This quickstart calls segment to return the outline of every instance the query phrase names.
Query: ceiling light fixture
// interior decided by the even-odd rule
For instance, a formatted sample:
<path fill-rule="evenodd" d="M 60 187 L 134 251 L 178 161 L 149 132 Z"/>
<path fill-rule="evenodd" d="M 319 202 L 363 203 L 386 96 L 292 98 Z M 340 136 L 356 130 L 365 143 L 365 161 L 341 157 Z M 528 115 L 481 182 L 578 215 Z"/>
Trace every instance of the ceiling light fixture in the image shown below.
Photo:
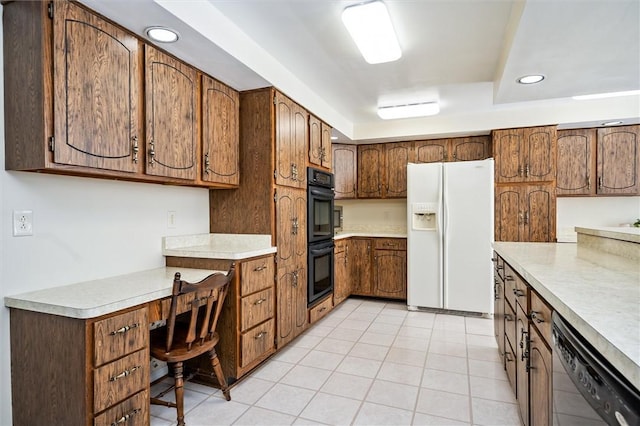
<path fill-rule="evenodd" d="M 424 102 L 422 103 L 417 103 L 398 105 L 384 106 L 378 107 L 378 116 L 385 120 L 390 119 L 411 118 L 435 115 L 439 113 L 439 104 L 436 102 Z"/>
<path fill-rule="evenodd" d="M 633 90 L 629 91 L 613 92 L 593 94 L 573 96 L 572 98 L 575 100 L 584 100 L 599 99 L 613 97 L 627 96 L 640 95 L 640 90 Z"/>
<path fill-rule="evenodd" d="M 166 27 L 156 26 L 145 28 L 145 32 L 149 38 L 155 41 L 163 43 L 174 43 L 179 39 L 179 35 L 176 31 Z"/>
<path fill-rule="evenodd" d="M 602 126 L 612 126 L 616 125 L 623 124 L 623 121 L 607 121 L 609 122 L 604 122 L 603 121 Z"/>
<path fill-rule="evenodd" d="M 519 78 L 516 81 L 521 84 L 534 84 L 540 82 L 544 80 L 545 76 L 540 74 L 536 75 L 535 74 L 533 75 L 526 75 Z"/>
<path fill-rule="evenodd" d="M 338 140 L 338 137 L 336 136 L 331 136 L 331 140 L 334 141 L 334 140 Z"/>
<path fill-rule="evenodd" d="M 401 57 L 402 53 L 385 4 L 378 0 L 355 5 L 345 8 L 342 14 L 342 20 L 365 60 L 370 64 L 375 64 L 388 62 L 397 60 Z"/>

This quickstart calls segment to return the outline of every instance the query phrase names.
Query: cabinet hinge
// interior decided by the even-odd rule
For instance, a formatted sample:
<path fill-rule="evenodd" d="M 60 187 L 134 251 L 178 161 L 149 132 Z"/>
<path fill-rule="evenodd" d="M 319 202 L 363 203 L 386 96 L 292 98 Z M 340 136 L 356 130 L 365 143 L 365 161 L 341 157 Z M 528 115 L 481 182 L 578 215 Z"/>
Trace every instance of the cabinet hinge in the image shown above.
<path fill-rule="evenodd" d="M 48 143 L 49 149 L 51 152 L 55 152 L 55 139 L 52 135 L 49 139 Z"/>
<path fill-rule="evenodd" d="M 274 190 L 274 196 L 273 198 L 275 204 L 277 201 L 277 190 Z"/>
<path fill-rule="evenodd" d="M 53 19 L 54 10 L 54 6 L 53 2 L 49 2 L 47 7 L 48 17 L 51 19 Z"/>

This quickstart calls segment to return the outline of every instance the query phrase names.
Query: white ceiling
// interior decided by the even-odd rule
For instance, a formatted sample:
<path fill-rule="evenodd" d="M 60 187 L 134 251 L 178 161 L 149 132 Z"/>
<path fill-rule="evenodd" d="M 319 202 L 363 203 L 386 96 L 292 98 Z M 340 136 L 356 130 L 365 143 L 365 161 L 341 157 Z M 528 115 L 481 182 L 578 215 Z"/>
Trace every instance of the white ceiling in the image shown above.
<path fill-rule="evenodd" d="M 467 134 L 486 134 L 490 129 L 545 124 L 559 124 L 567 127 L 599 125 L 603 120 L 624 119 L 626 123 L 640 123 L 640 96 L 591 101 L 574 101 L 570 97 L 575 95 L 640 89 L 640 0 L 386 0 L 403 52 L 402 59 L 392 63 L 368 65 L 360 55 L 340 19 L 341 11 L 356 0 L 83 0 L 85 4 L 140 35 L 150 25 L 166 25 L 177 29 L 182 36 L 177 44 L 160 46 L 234 88 L 242 90 L 274 85 L 334 127 L 342 140 L 361 142 Z M 404 103 L 437 99 L 442 107 L 440 115 L 426 118 L 384 121 L 376 116 L 377 104 Z M 538 72 L 547 76 L 541 84 L 525 86 L 515 83 L 519 76 Z"/>

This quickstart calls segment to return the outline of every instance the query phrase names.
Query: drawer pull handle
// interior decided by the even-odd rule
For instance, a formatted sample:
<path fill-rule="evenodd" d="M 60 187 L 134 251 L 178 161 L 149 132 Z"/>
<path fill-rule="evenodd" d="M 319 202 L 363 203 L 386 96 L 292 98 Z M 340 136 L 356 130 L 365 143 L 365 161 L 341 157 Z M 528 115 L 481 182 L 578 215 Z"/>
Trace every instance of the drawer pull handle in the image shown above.
<path fill-rule="evenodd" d="M 511 358 L 511 353 L 508 351 L 506 351 L 504 355 L 505 355 L 505 358 L 507 362 L 512 362 L 513 360 L 512 356 Z"/>
<path fill-rule="evenodd" d="M 127 414 L 126 414 L 111 424 L 110 426 L 117 426 L 122 424 L 126 422 L 132 417 L 142 411 L 140 408 L 137 408 L 132 411 Z"/>
<path fill-rule="evenodd" d="M 136 324 L 127 325 L 117 330 L 110 332 L 110 336 L 111 335 L 123 334 L 132 329 L 138 328 L 140 325 L 140 323 L 134 323 Z"/>
<path fill-rule="evenodd" d="M 525 292 L 519 289 L 513 289 L 513 294 L 517 297 L 523 297 L 525 296 Z"/>
<path fill-rule="evenodd" d="M 137 370 L 141 368 L 141 366 L 134 366 L 129 370 L 125 370 L 115 376 L 113 376 L 108 380 L 111 382 L 115 381 L 122 378 L 126 377 L 130 375 Z"/>
<path fill-rule="evenodd" d="M 504 269 L 504 265 L 497 265 L 497 270 L 501 270 Z"/>
<path fill-rule="evenodd" d="M 325 307 L 322 307 L 321 310 L 320 308 L 318 312 L 320 313 L 326 310 L 327 309 L 326 305 Z"/>
<path fill-rule="evenodd" d="M 543 318 L 541 318 L 540 313 L 541 312 L 534 311 L 532 310 L 530 314 L 531 319 L 537 323 L 540 323 L 545 322 Z"/>
<path fill-rule="evenodd" d="M 267 335 L 267 332 L 265 331 L 263 331 L 259 333 L 255 336 L 254 335 L 254 339 L 257 339 L 255 340 L 262 338 Z"/>
<path fill-rule="evenodd" d="M 259 305 L 265 302 L 268 299 L 262 298 L 260 299 L 258 299 L 255 303 L 254 301 L 254 305 Z"/>
<path fill-rule="evenodd" d="M 513 321 L 513 318 L 511 314 L 505 314 L 505 320 L 510 322 Z"/>
<path fill-rule="evenodd" d="M 514 277 L 510 275 L 506 275 L 504 279 L 506 280 L 504 281 L 514 281 Z"/>
<path fill-rule="evenodd" d="M 264 270 L 268 267 L 267 266 L 265 263 L 264 265 L 256 267 L 255 269 L 254 267 L 254 271 L 257 272 Z"/>

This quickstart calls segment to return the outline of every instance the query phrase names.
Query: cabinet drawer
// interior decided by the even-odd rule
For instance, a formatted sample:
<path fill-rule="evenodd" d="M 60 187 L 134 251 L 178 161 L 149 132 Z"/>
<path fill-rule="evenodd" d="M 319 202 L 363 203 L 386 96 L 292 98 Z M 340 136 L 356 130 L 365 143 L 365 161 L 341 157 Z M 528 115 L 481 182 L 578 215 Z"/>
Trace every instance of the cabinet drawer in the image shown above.
<path fill-rule="evenodd" d="M 274 320 L 272 319 L 242 334 L 241 339 L 242 357 L 241 366 L 244 367 L 248 365 L 266 352 L 274 348 Z"/>
<path fill-rule="evenodd" d="M 94 364 L 96 367 L 142 348 L 148 346 L 149 333 L 148 326 L 148 315 L 146 307 L 137 310 L 121 314 L 98 321 L 94 323 Z"/>
<path fill-rule="evenodd" d="M 334 241 L 335 247 L 334 251 L 337 252 L 344 252 L 347 244 L 347 240 L 345 239 L 339 239 L 341 240 L 336 240 Z"/>
<path fill-rule="evenodd" d="M 145 426 L 149 424 L 149 402 L 148 391 L 145 389 L 101 414 L 94 419 L 94 426 L 109 426 L 122 424 L 124 426 Z"/>
<path fill-rule="evenodd" d="M 241 296 L 247 295 L 271 286 L 273 285 L 275 273 L 274 270 L 274 256 L 267 256 L 269 257 L 260 258 L 241 263 Z"/>
<path fill-rule="evenodd" d="M 546 303 L 535 291 L 530 291 L 530 304 L 531 302 L 530 317 L 531 321 L 540 332 L 542 337 L 551 348 L 552 344 L 551 318 L 552 310 Z"/>
<path fill-rule="evenodd" d="M 149 375 L 150 357 L 148 349 L 144 349 L 120 359 L 112 362 L 94 370 L 94 412 L 99 412 L 125 399 L 143 389 L 149 385 Z"/>
<path fill-rule="evenodd" d="M 517 275 L 509 266 L 506 262 L 504 265 L 504 272 L 505 294 L 505 299 L 510 305 L 513 310 L 516 306 L 516 295 L 515 295 Z"/>
<path fill-rule="evenodd" d="M 516 301 L 521 307 L 525 312 L 529 312 L 529 298 L 530 288 L 524 280 L 518 275 L 516 275 L 516 279 L 515 296 Z M 515 308 L 517 306 L 512 306 Z"/>
<path fill-rule="evenodd" d="M 515 353 L 509 343 L 505 341 L 505 367 L 508 379 L 515 396 L 516 394 L 516 360 Z"/>
<path fill-rule="evenodd" d="M 515 312 L 512 307 L 505 303 L 504 322 L 504 332 L 512 347 L 516 344 L 516 316 Z M 505 344 L 505 346 L 505 352 L 507 349 Z"/>
<path fill-rule="evenodd" d="M 309 314 L 309 323 L 312 324 L 320 319 L 330 312 L 333 305 L 333 301 L 332 297 L 328 297 L 327 299 L 310 309 Z"/>
<path fill-rule="evenodd" d="M 505 264 L 503 259 L 495 252 L 493 254 L 494 267 L 494 271 L 497 278 L 498 277 L 502 280 L 504 280 L 504 272 Z"/>
<path fill-rule="evenodd" d="M 241 321 L 241 331 L 245 331 L 254 326 L 274 316 L 274 305 L 273 288 L 268 289 L 252 295 L 242 298 Z"/>
<path fill-rule="evenodd" d="M 406 239 L 402 238 L 375 238 L 374 241 L 374 248 L 377 249 L 400 250 L 407 250 L 407 244 Z"/>

